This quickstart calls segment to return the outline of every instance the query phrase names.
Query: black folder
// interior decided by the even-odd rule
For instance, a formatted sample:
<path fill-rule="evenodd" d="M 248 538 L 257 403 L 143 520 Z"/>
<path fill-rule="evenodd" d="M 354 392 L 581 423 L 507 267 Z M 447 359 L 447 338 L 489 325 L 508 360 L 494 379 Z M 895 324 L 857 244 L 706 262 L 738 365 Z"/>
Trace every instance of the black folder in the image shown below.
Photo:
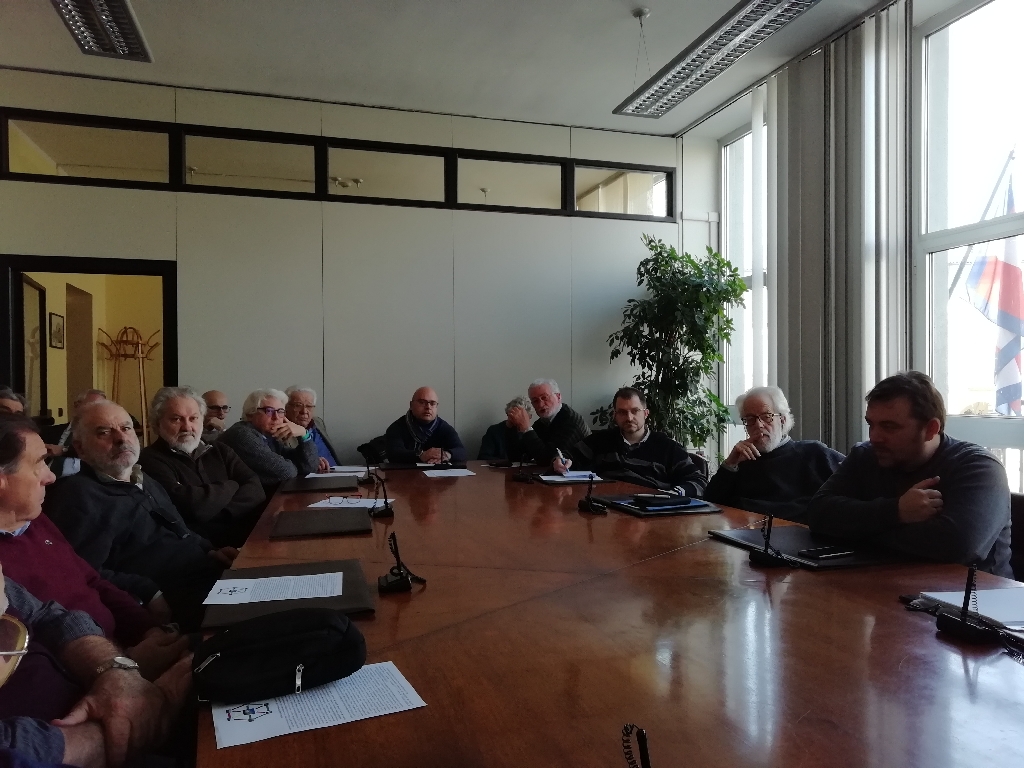
<path fill-rule="evenodd" d="M 770 539 L 771 546 L 790 558 L 794 563 L 812 570 L 821 570 L 894 563 L 905 559 L 895 553 L 858 545 L 849 547 L 853 552 L 851 556 L 818 560 L 813 558 L 801 557 L 797 553 L 802 550 L 844 544 L 834 538 L 811 534 L 810 528 L 800 525 L 773 526 Z M 755 529 L 719 530 L 710 531 L 710 536 L 723 542 L 748 550 L 764 550 L 764 538 L 760 528 Z"/>
<path fill-rule="evenodd" d="M 356 490 L 358 486 L 357 478 L 353 477 L 324 475 L 315 477 L 292 478 L 282 482 L 277 491 L 285 493 L 294 492 L 314 492 Z"/>
<path fill-rule="evenodd" d="M 371 519 L 366 508 L 353 508 L 349 509 L 336 507 L 328 508 L 310 508 L 294 511 L 283 511 L 279 513 L 275 524 L 269 536 L 270 539 L 309 537 L 370 533 L 372 529 Z"/>
<path fill-rule="evenodd" d="M 677 496 L 670 500 L 645 503 L 634 494 L 614 496 L 592 496 L 593 502 L 599 505 L 612 508 L 641 518 L 718 513 L 722 511 L 719 507 L 701 499 L 696 499 L 683 496 Z"/>
<path fill-rule="evenodd" d="M 222 628 L 246 619 L 304 607 L 330 608 L 350 614 L 375 611 L 375 603 L 358 559 L 345 560 L 290 564 L 226 570 L 222 575 L 222 579 L 260 578 L 273 576 L 310 575 L 324 573 L 343 572 L 342 595 L 331 597 L 271 601 L 231 605 L 207 605 L 202 629 Z"/>

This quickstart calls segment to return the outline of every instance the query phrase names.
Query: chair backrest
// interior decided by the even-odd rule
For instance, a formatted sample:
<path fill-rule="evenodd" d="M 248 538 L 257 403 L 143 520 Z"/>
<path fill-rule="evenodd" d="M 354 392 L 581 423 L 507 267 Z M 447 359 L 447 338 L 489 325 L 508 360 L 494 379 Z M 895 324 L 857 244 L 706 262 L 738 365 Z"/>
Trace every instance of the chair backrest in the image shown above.
<path fill-rule="evenodd" d="M 357 450 L 369 464 L 378 464 L 387 460 L 386 447 L 386 437 L 382 435 L 374 438 L 368 442 L 357 447 Z"/>
<path fill-rule="evenodd" d="M 1011 511 L 1011 555 L 1010 564 L 1017 581 L 1024 581 L 1024 494 L 1011 493 L 1010 507 Z"/>
<path fill-rule="evenodd" d="M 701 471 L 706 479 L 709 475 L 709 462 L 705 457 L 699 454 L 687 451 L 688 454 L 694 463 Z"/>

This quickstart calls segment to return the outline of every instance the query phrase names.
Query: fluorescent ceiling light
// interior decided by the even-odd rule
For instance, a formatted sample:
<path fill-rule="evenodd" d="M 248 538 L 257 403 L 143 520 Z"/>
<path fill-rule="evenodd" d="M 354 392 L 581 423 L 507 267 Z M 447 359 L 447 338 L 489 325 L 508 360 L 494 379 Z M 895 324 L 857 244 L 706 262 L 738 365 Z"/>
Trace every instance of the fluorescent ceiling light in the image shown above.
<path fill-rule="evenodd" d="M 145 62 L 151 62 L 152 58 L 128 0 L 50 0 L 84 54 L 94 55 Z"/>
<path fill-rule="evenodd" d="M 739 58 L 821 0 L 742 0 L 705 35 L 685 50 L 613 110 L 614 114 L 654 118 L 659 118 L 720 74 Z"/>

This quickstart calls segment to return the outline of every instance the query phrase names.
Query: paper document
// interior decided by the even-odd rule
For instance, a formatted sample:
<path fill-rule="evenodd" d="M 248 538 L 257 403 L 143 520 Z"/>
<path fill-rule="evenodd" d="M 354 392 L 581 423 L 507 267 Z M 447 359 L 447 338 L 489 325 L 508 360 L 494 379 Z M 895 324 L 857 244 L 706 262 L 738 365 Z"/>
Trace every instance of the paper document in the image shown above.
<path fill-rule="evenodd" d="M 391 661 L 365 666 L 349 677 L 295 694 L 234 706 L 211 704 L 217 749 L 260 741 L 282 735 L 317 729 L 427 706 Z"/>
<path fill-rule="evenodd" d="M 468 469 L 448 469 L 446 470 L 425 470 L 424 475 L 434 478 L 454 477 L 473 476 L 476 474 Z"/>
<path fill-rule="evenodd" d="M 570 471 L 565 475 L 540 475 L 542 480 L 555 483 L 559 482 L 566 483 L 578 483 L 582 481 L 589 481 L 592 475 L 595 481 L 600 481 L 602 478 L 595 473 L 587 471 Z"/>
<path fill-rule="evenodd" d="M 365 474 L 367 470 L 366 465 L 342 465 L 338 466 L 333 466 L 329 469 L 331 473 L 354 473 Z M 369 470 L 376 470 L 378 467 L 370 465 Z"/>
<path fill-rule="evenodd" d="M 365 469 L 358 471 L 336 471 L 333 469 L 328 473 L 310 473 L 305 476 L 307 478 L 325 478 L 333 476 L 338 477 L 357 477 L 361 478 L 367 474 Z"/>
<path fill-rule="evenodd" d="M 983 617 L 1001 625 L 1011 625 L 1018 626 L 1024 623 L 1024 588 L 981 589 L 977 591 L 977 613 L 969 611 L 971 615 Z M 962 590 L 957 592 L 921 592 L 922 597 L 937 601 L 955 609 L 957 613 L 962 609 L 964 593 Z"/>
<path fill-rule="evenodd" d="M 354 497 L 336 496 L 308 505 L 311 508 L 369 508 L 384 507 L 384 499 L 378 499 Z M 387 499 L 388 503 L 394 504 L 395 499 Z"/>
<path fill-rule="evenodd" d="M 343 572 L 335 572 L 302 576 L 286 576 L 249 579 L 223 579 L 216 582 L 203 605 L 228 605 L 281 600 L 330 597 L 342 595 Z"/>

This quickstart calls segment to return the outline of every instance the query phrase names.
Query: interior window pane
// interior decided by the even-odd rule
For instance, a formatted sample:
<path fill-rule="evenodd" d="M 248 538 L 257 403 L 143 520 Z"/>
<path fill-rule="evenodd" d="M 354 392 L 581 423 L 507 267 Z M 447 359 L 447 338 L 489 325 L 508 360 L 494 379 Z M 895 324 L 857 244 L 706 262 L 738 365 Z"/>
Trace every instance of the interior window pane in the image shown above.
<path fill-rule="evenodd" d="M 190 185 L 217 186 L 306 193 L 315 193 L 314 147 L 310 145 L 298 145 L 196 136 L 186 136 L 186 183 Z"/>
<path fill-rule="evenodd" d="M 330 148 L 329 153 L 329 193 L 334 195 L 415 200 L 444 201 L 444 157 L 336 148 Z"/>
<path fill-rule="evenodd" d="M 1020 79 L 1020 30 L 1024 28 L 1024 3 L 1019 0 L 996 0 L 927 38 L 927 178 L 928 202 L 926 214 L 927 230 L 935 231 L 999 217 L 1011 212 L 1006 207 L 1005 189 L 1016 166 L 1018 183 L 1022 177 L 1020 161 L 1006 163 L 1015 147 L 1018 155 L 1024 152 L 1024 99 L 1016 97 L 1015 85 Z"/>
<path fill-rule="evenodd" d="M 575 170 L 575 184 L 576 204 L 577 210 L 648 216 L 667 216 L 667 177 L 665 173 L 620 170 L 577 166 Z"/>
<path fill-rule="evenodd" d="M 163 133 L 113 129 L 20 120 L 12 120 L 8 122 L 10 172 L 45 175 L 168 183 L 168 135 Z"/>
<path fill-rule="evenodd" d="M 561 169 L 560 165 L 464 159 L 458 160 L 458 203 L 556 209 L 561 208 Z"/>

